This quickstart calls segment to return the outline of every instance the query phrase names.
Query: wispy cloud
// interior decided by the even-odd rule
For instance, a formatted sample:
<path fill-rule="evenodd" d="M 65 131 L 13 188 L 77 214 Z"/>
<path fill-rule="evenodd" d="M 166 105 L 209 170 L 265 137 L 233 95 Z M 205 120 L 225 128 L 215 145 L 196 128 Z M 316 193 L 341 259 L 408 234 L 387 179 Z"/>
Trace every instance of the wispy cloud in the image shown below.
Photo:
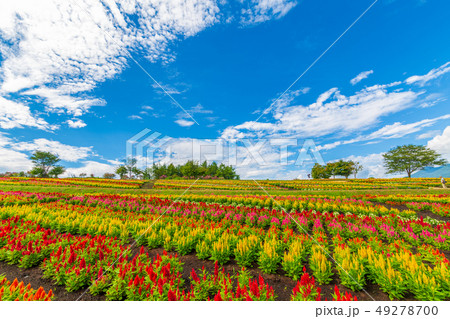
<path fill-rule="evenodd" d="M 428 139 L 433 138 L 441 133 L 440 132 L 439 130 L 432 130 L 421 134 L 416 137 L 419 140 L 424 139 Z"/>
<path fill-rule="evenodd" d="M 134 120 L 142 120 L 142 117 L 138 115 L 131 115 L 127 117 L 129 118 L 127 119 Z"/>
<path fill-rule="evenodd" d="M 217 21 L 218 7 L 214 0 L 172 1 L 156 1 L 137 3 L 133 1 L 79 1 L 75 2 L 52 0 L 39 1 L 26 0 L 22 1 L 0 1 L 0 10 L 2 17 L 0 24 L 0 49 L 3 59 L 0 69 L 1 84 L 0 92 L 5 98 L 15 92 L 44 102 L 50 112 L 66 112 L 71 115 L 80 116 L 88 111 L 93 106 L 106 104 L 103 100 L 88 95 L 100 83 L 113 78 L 127 67 L 127 56 L 125 50 L 130 49 L 145 53 L 147 58 L 151 61 L 170 59 L 170 54 L 167 50 L 168 44 L 176 39 L 195 35 Z M 109 39 L 101 29 L 108 33 L 114 40 Z M 45 127 L 44 122 L 37 127 Z"/>
<path fill-rule="evenodd" d="M 296 105 L 293 97 L 288 95 L 279 101 L 277 107 L 270 110 L 267 122 L 249 121 L 236 125 L 228 127 L 222 131 L 222 138 L 228 139 L 239 138 L 270 137 L 285 137 L 294 136 L 298 138 L 321 137 L 333 134 L 341 137 L 354 132 L 364 132 L 379 124 L 383 117 L 414 107 L 424 107 L 423 102 L 432 105 L 442 100 L 442 97 L 427 93 L 424 89 L 417 90 L 412 87 L 399 86 L 405 82 L 397 81 L 386 84 L 379 84 L 364 88 L 348 96 L 342 94 L 338 88 L 332 88 L 319 95 L 314 103 L 307 105 Z M 435 78 L 445 73 L 447 66 L 431 70 L 427 78 Z M 386 127 L 385 130 L 407 129 L 412 130 L 416 128 L 396 122 L 392 127 Z M 326 146 L 332 148 L 345 142 L 335 142 Z M 418 124 L 421 128 L 428 125 L 427 119 Z M 360 138 L 349 140 L 353 143 Z M 380 132 L 376 134 L 388 134 L 388 132 Z"/>
<path fill-rule="evenodd" d="M 256 24 L 264 22 L 274 18 L 278 19 L 284 16 L 293 8 L 297 5 L 297 1 L 289 0 L 240 0 L 240 1 L 244 7 L 241 11 L 242 16 L 241 23 L 245 25 L 252 24 Z"/>
<path fill-rule="evenodd" d="M 430 70 L 427 74 L 423 75 L 415 75 L 408 78 L 404 81 L 408 84 L 416 84 L 420 86 L 424 86 L 425 85 L 429 82 L 449 72 L 450 72 L 450 62 L 448 62 L 437 68 Z"/>
<path fill-rule="evenodd" d="M 226 128 L 223 132 L 222 138 L 230 138 L 265 136 L 290 136 L 294 135 L 302 138 L 323 136 L 334 133 L 347 134 L 354 131 L 367 130 L 379 121 L 381 117 L 409 108 L 421 93 L 410 91 L 404 91 L 396 90 L 391 92 L 384 86 L 362 89 L 351 96 L 344 96 L 337 88 L 333 88 L 321 94 L 314 103 L 306 106 L 302 105 L 285 106 L 276 108 L 272 113 L 274 122 L 261 123 L 252 121 Z"/>
<path fill-rule="evenodd" d="M 436 122 L 450 118 L 450 114 L 430 119 L 426 119 L 419 121 L 411 123 L 405 124 L 398 122 L 392 124 L 386 125 L 379 129 L 367 135 L 363 135 L 352 139 L 335 141 L 335 142 L 323 145 L 317 146 L 318 150 L 330 150 L 342 145 L 346 145 L 356 143 L 358 142 L 371 141 L 373 142 L 382 139 L 388 139 L 399 138 L 418 132 L 424 128 L 429 127 L 435 124 Z"/>
<path fill-rule="evenodd" d="M 183 127 L 189 127 L 196 123 L 195 122 L 183 119 L 179 119 L 175 121 L 175 123 Z"/>
<path fill-rule="evenodd" d="M 187 114 L 193 114 L 191 115 L 198 114 L 212 114 L 213 112 L 212 110 L 206 109 L 200 104 L 197 104 L 197 105 L 188 109 L 187 108 L 187 113 L 185 112 L 179 112 L 176 116 L 178 119 L 174 121 L 177 124 L 183 127 L 189 127 L 195 124 Z"/>
<path fill-rule="evenodd" d="M 0 96 L 0 127 L 4 129 L 20 128 L 27 127 L 32 127 L 45 130 L 55 129 L 57 126 L 52 126 L 43 119 L 32 113 L 29 106 L 6 99 Z"/>
<path fill-rule="evenodd" d="M 129 64 L 128 51 L 143 55 L 148 61 L 172 61 L 175 55 L 168 49 L 169 43 L 193 36 L 210 26 L 219 22 L 224 18 L 219 11 L 230 5 L 214 0 L 132 1 L 128 0 L 120 1 L 85 0 L 77 1 L 43 0 L 38 2 L 32 0 L 0 1 L 0 50 L 3 60 L 0 67 L 0 96 L 20 104 L 26 100 L 45 105 L 48 112 L 66 113 L 70 116 L 80 117 L 94 107 L 107 104 L 103 99 L 91 95 L 98 84 L 117 77 Z M 288 0 L 242 0 L 238 5 L 238 11 L 243 8 L 243 20 L 247 23 L 257 23 L 284 16 L 297 2 Z M 41 129 L 47 129 L 47 124 L 42 120 L 28 116 L 17 119 L 17 112 L 3 107 L 0 111 L 3 128 L 31 126 Z M 184 91 L 169 85 L 163 85 L 170 94 L 177 94 Z M 13 117 L 16 124 L 11 124 Z M 162 90 L 158 87 L 157 92 Z"/>
<path fill-rule="evenodd" d="M 365 79 L 369 77 L 369 75 L 373 74 L 373 70 L 368 70 L 370 71 L 366 71 L 362 72 L 359 74 L 354 78 L 350 80 L 350 83 L 353 85 L 355 85 Z"/>

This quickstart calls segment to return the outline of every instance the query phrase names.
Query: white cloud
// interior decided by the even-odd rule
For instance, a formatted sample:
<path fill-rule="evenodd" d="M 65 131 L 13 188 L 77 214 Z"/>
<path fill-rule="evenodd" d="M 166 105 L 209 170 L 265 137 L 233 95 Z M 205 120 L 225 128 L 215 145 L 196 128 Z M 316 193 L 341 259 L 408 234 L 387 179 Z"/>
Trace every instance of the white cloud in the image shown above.
<path fill-rule="evenodd" d="M 193 160 L 201 162 L 205 160 L 210 162 L 214 161 L 219 164 L 222 163 L 235 167 L 238 174 L 243 178 L 257 178 L 290 179 L 298 177 L 301 172 L 305 172 L 305 167 L 310 167 L 313 163 L 306 158 L 304 162 L 295 163 L 299 155 L 299 150 L 302 145 L 297 145 L 297 141 L 287 139 L 256 141 L 239 141 L 235 144 L 221 139 L 202 139 L 180 138 L 170 138 L 165 144 L 160 146 L 158 150 L 151 154 L 147 161 L 139 161 L 137 166 L 144 166 L 153 162 L 164 163 L 182 164 L 189 160 Z"/>
<path fill-rule="evenodd" d="M 18 1 L 0 1 L 0 53 L 2 60 L 0 67 L 0 94 L 17 102 L 29 99 L 46 106 L 47 111 L 67 114 L 78 117 L 89 111 L 94 106 L 105 105 L 105 100 L 91 96 L 98 84 L 116 77 L 131 63 L 127 51 L 140 54 L 152 62 L 159 60 L 170 61 L 174 59 L 173 53 L 168 49 L 168 45 L 176 40 L 193 36 L 225 18 L 219 11 L 230 6 L 226 2 L 213 0 L 83 0 L 75 1 L 53 0 L 22 0 Z M 245 7 L 243 20 L 249 23 L 256 23 L 284 16 L 297 2 L 288 0 L 241 0 L 240 6 Z M 34 127 L 43 128 L 46 124 L 40 123 Z M 179 90 L 168 88 L 175 95 Z M 9 117 L 15 117 L 14 113 L 7 113 Z M 23 98 L 18 100 L 17 93 Z"/>
<path fill-rule="evenodd" d="M 422 98 L 427 91 L 421 90 L 405 89 L 397 86 L 405 82 L 396 81 L 388 84 L 379 84 L 367 87 L 349 96 L 342 95 L 338 88 L 332 88 L 319 95 L 315 103 L 307 105 L 292 105 L 295 99 L 295 94 L 288 94 L 277 102 L 274 108 L 269 111 L 273 120 L 263 123 L 256 121 L 248 121 L 238 125 L 230 126 L 222 131 L 221 137 L 226 139 L 264 137 L 287 137 L 294 136 L 298 138 L 319 137 L 334 134 L 334 138 L 344 136 L 354 132 L 361 132 L 366 131 L 376 125 L 384 117 L 412 107 L 428 107 L 444 100 L 442 96 L 435 94 L 428 94 Z M 387 127 L 382 131 L 377 132 L 381 138 L 391 138 L 405 133 L 397 133 L 393 131 L 403 129 L 407 132 L 417 131 L 419 127 L 430 126 L 425 120 L 415 126 L 396 123 L 391 127 Z M 450 62 L 438 68 L 430 71 L 425 77 L 411 77 L 405 81 L 409 84 L 418 82 L 423 83 L 439 76 L 450 70 Z M 323 147 L 333 148 L 342 144 L 353 143 L 361 139 L 358 137 L 349 141 L 335 142 Z M 372 71 L 366 71 L 357 76 L 354 80 L 367 76 Z"/>
<path fill-rule="evenodd" d="M 69 127 L 74 128 L 82 128 L 86 126 L 86 123 L 80 119 L 75 119 L 73 120 L 68 120 L 67 123 Z"/>
<path fill-rule="evenodd" d="M 183 127 L 189 127 L 196 123 L 193 119 L 194 114 L 211 114 L 214 112 L 211 110 L 206 109 L 200 104 L 197 105 L 188 109 L 186 109 L 186 112 L 184 111 L 179 112 L 176 114 L 177 120 L 175 120 L 175 123 Z"/>
<path fill-rule="evenodd" d="M 15 143 L 10 147 L 17 151 L 25 151 L 32 152 L 38 150 L 42 151 L 46 151 L 58 154 L 62 160 L 72 162 L 76 162 L 89 156 L 93 154 L 92 147 L 81 147 L 73 146 L 61 143 L 57 141 L 48 140 L 44 138 L 38 138 L 40 139 L 35 139 L 31 142 L 21 142 Z"/>
<path fill-rule="evenodd" d="M 78 176 L 83 173 L 88 175 L 89 176 L 92 174 L 97 177 L 101 177 L 106 173 L 114 173 L 115 171 L 116 166 L 98 162 L 94 161 L 84 161 L 82 162 L 83 166 L 76 168 L 67 168 L 65 173 L 61 176 L 64 177 Z"/>
<path fill-rule="evenodd" d="M 408 78 L 404 81 L 408 84 L 416 84 L 420 86 L 423 86 L 432 80 L 433 80 L 449 72 L 450 72 L 450 62 L 448 62 L 437 68 L 431 70 L 426 74 L 421 76 L 417 75 L 412 76 Z"/>
<path fill-rule="evenodd" d="M 432 149 L 441 154 L 449 160 L 450 160 L 450 126 L 447 126 L 444 130 L 441 135 L 436 136 L 427 143 L 427 147 L 431 148 Z"/>
<path fill-rule="evenodd" d="M 239 0 L 247 8 L 243 8 L 241 11 L 242 16 L 241 21 L 242 24 L 256 24 L 264 22 L 274 18 L 278 19 L 284 16 L 293 8 L 297 5 L 297 1 L 287 0 Z"/>
<path fill-rule="evenodd" d="M 183 119 L 179 119 L 175 121 L 175 123 L 183 127 L 189 127 L 195 124 L 195 122 Z"/>
<path fill-rule="evenodd" d="M 131 120 L 142 120 L 142 117 L 137 115 L 131 115 L 127 117 Z"/>
<path fill-rule="evenodd" d="M 29 171 L 32 167 L 32 162 L 26 154 L 9 149 L 0 147 L 0 172 L 10 172 Z"/>
<path fill-rule="evenodd" d="M 95 98 L 81 97 L 77 97 L 71 96 L 65 89 L 61 88 L 42 88 L 27 90 L 22 93 L 24 95 L 37 97 L 40 101 L 42 98 L 45 102 L 47 110 L 53 112 L 58 113 L 62 113 L 66 112 L 71 115 L 80 116 L 87 112 L 93 106 L 101 106 L 107 104 L 104 100 Z"/>
<path fill-rule="evenodd" d="M 346 158 L 343 160 L 351 160 L 360 162 L 363 166 L 363 171 L 357 177 L 374 177 L 378 178 L 389 177 L 401 177 L 406 175 L 406 173 L 402 173 L 393 175 L 388 175 L 385 173 L 385 169 L 383 165 L 383 153 L 377 153 L 364 156 L 357 156 L 353 155 Z M 443 156 L 450 160 L 450 126 L 447 126 L 442 133 L 442 134 L 435 137 L 427 143 L 427 147 L 435 150 L 439 153 L 445 155 Z"/>
<path fill-rule="evenodd" d="M 317 98 L 316 102 L 306 106 L 299 105 L 279 107 L 272 111 L 275 123 L 264 123 L 249 121 L 242 124 L 226 128 L 222 134 L 222 138 L 236 138 L 260 136 L 297 136 L 297 138 L 318 137 L 337 133 L 346 134 L 356 131 L 366 130 L 378 122 L 382 117 L 411 107 L 421 93 L 419 92 L 397 90 L 389 92 L 386 86 L 379 86 L 364 89 L 348 97 L 341 94 L 337 88 L 333 88 L 323 93 Z"/>
<path fill-rule="evenodd" d="M 371 154 L 364 156 L 355 156 L 353 155 L 346 158 L 343 160 L 350 160 L 359 162 L 363 166 L 363 170 L 359 173 L 358 173 L 357 177 L 361 178 L 372 177 L 379 178 L 386 177 L 385 169 L 383 165 L 383 153 L 377 153 L 375 154 Z"/>
<path fill-rule="evenodd" d="M 349 140 L 342 140 L 336 141 L 332 143 L 321 145 L 316 148 L 319 150 L 328 150 L 338 147 L 336 146 L 351 144 L 364 141 L 371 141 L 375 140 L 384 139 L 400 138 L 410 134 L 415 133 L 421 130 L 426 127 L 430 127 L 440 120 L 448 119 L 450 118 L 450 114 L 445 115 L 431 119 L 426 119 L 416 122 L 405 124 L 398 122 L 385 126 L 367 135 L 363 135 Z"/>
<path fill-rule="evenodd" d="M 431 119 L 426 119 L 416 122 L 407 124 L 403 124 L 399 122 L 389 125 L 387 125 L 380 129 L 374 132 L 367 136 L 367 140 L 382 138 L 387 138 L 385 139 L 394 138 L 398 138 L 417 132 L 426 127 L 434 125 L 437 121 L 446 119 L 450 119 L 450 114 L 442 116 Z"/>
<path fill-rule="evenodd" d="M 10 147 L 13 143 L 12 139 L 0 132 L 0 172 L 10 172 L 27 171 L 31 169 L 32 165 L 31 161 L 26 154 L 10 149 Z"/>
<path fill-rule="evenodd" d="M 440 132 L 439 130 L 432 130 L 427 132 L 426 132 L 419 135 L 416 138 L 420 140 L 421 139 L 428 139 L 433 138 L 441 133 Z"/>
<path fill-rule="evenodd" d="M 373 74 L 373 70 L 368 70 L 370 71 L 366 71 L 362 72 L 355 77 L 356 78 L 351 79 L 350 83 L 353 85 L 355 85 L 361 81 L 367 78 L 368 78 L 369 75 Z"/>
<path fill-rule="evenodd" d="M 0 90 L 3 95 L 18 93 L 32 97 L 37 101 L 44 101 L 49 111 L 59 112 L 64 111 L 78 117 L 95 105 L 104 105 L 104 101 L 87 95 L 101 82 L 116 77 L 127 65 L 127 55 L 125 48 L 144 53 L 149 60 L 172 59 L 166 45 L 175 40 L 194 35 L 217 21 L 218 8 L 215 0 L 163 0 L 141 1 L 127 0 L 105 1 L 79 1 L 43 0 L 38 2 L 32 0 L 0 1 L 0 52 L 3 59 L 0 69 L 1 86 Z M 98 24 L 107 34 L 97 27 Z"/>
<path fill-rule="evenodd" d="M 20 128 L 27 127 L 33 127 L 45 130 L 55 128 L 51 126 L 44 120 L 38 117 L 33 115 L 29 107 L 23 104 L 8 100 L 0 96 L 0 127 L 4 129 Z"/>

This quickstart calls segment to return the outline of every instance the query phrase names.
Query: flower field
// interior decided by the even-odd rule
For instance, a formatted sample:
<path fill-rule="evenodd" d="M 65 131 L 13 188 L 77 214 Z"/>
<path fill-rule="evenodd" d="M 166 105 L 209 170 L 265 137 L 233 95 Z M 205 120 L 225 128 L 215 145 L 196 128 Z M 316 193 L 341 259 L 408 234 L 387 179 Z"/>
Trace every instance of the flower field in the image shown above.
<path fill-rule="evenodd" d="M 296 180 L 286 181 L 260 180 L 256 183 L 252 180 L 241 180 L 199 179 L 193 185 L 194 178 L 190 179 L 160 179 L 156 180 L 152 183 L 153 189 L 170 190 L 190 189 L 195 190 L 219 190 L 242 191 L 260 190 L 260 185 L 267 190 L 360 190 L 383 189 L 419 189 L 436 188 L 441 187 L 440 180 L 436 178 L 421 178 L 409 179 L 405 178 L 389 179 L 356 179 Z M 144 180 L 125 180 L 94 178 L 59 178 L 61 179 L 47 178 L 13 177 L 0 177 L 0 185 L 33 186 L 78 187 L 97 188 L 138 189 L 147 182 Z"/>
<path fill-rule="evenodd" d="M 192 186 L 192 180 L 179 180 L 163 179 L 155 181 L 154 188 L 159 189 L 186 189 L 190 187 L 192 189 L 230 190 L 256 190 L 260 189 L 259 184 L 268 190 L 274 189 L 285 190 L 358 190 L 381 189 L 424 189 L 432 187 L 442 187 L 438 178 L 418 178 L 412 179 L 398 178 L 396 179 L 367 179 L 309 180 L 276 181 L 262 180 L 258 181 L 258 184 L 251 180 L 199 180 Z"/>
<path fill-rule="evenodd" d="M 305 195 L 235 195 L 188 193 L 182 195 L 168 194 L 109 194 L 103 193 L 79 194 L 12 191 L 0 191 L 0 273 L 6 273 L 0 279 L 0 295 L 2 300 L 58 300 L 58 291 L 64 290 L 76 299 L 86 294 L 99 300 L 322 300 L 450 300 L 450 194 L 411 194 Z M 33 271 L 40 275 L 33 288 L 15 280 L 11 284 L 6 278 L 16 278 L 8 273 L 13 266 L 16 272 Z M 239 188 L 244 182 L 220 181 L 225 184 Z M 411 182 L 424 187 L 428 181 Z"/>
<path fill-rule="evenodd" d="M 116 180 L 112 179 L 90 178 L 62 178 L 58 179 L 52 178 L 41 178 L 19 177 L 0 177 L 0 185 L 9 185 L 32 186 L 56 186 L 75 187 L 79 186 L 84 187 L 93 187 L 112 188 L 131 189 L 140 188 L 144 181 L 142 180 Z"/>

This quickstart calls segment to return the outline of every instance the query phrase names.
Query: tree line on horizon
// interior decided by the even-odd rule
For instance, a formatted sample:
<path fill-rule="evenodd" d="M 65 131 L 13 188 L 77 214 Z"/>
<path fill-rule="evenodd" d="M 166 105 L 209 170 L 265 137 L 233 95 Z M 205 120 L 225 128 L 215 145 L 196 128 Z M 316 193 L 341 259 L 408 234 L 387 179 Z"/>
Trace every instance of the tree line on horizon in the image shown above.
<path fill-rule="evenodd" d="M 335 162 L 330 162 L 325 165 L 321 165 L 317 162 L 313 167 L 311 173 L 311 177 L 314 179 L 327 179 L 331 177 L 335 178 L 337 176 L 343 176 L 347 179 L 352 173 L 355 179 L 358 173 L 364 168 L 359 162 L 339 160 Z"/>
<path fill-rule="evenodd" d="M 142 170 L 136 167 L 136 159 L 127 159 L 123 164 L 116 168 L 115 172 L 121 179 L 128 178 L 158 179 L 167 178 L 177 179 L 190 178 L 219 179 L 240 179 L 233 166 L 229 166 L 222 163 L 218 165 L 216 162 L 209 163 L 205 161 L 201 163 L 191 160 L 182 165 L 166 164 L 155 164 Z M 394 147 L 383 155 L 384 165 L 388 174 L 399 173 L 405 172 L 409 178 L 417 171 L 429 166 L 442 166 L 448 163 L 441 155 L 434 150 L 422 145 L 413 145 L 411 144 Z M 0 174 L 0 177 L 5 176 L 15 176 L 49 178 L 57 178 L 66 171 L 64 167 L 58 164 L 61 160 L 57 154 L 38 150 L 34 152 L 30 158 L 34 166 L 29 172 L 10 173 Z M 327 179 L 331 177 L 342 176 L 348 178 L 352 173 L 356 177 L 363 167 L 359 162 L 339 160 L 322 165 L 316 163 L 312 169 L 311 176 L 314 179 Z M 115 173 L 105 173 L 102 178 L 115 178 Z M 86 174 L 80 174 L 80 177 L 86 177 Z M 90 177 L 94 177 L 92 173 Z"/>
<path fill-rule="evenodd" d="M 141 176 L 145 179 L 166 179 L 164 178 L 177 179 L 199 178 L 208 179 L 227 179 L 231 180 L 240 178 L 233 166 L 224 164 L 222 163 L 218 165 L 216 162 L 211 162 L 210 164 L 206 161 L 200 164 L 199 162 L 191 160 L 187 161 L 185 164 L 175 165 L 173 163 L 167 164 L 153 164 L 152 166 L 142 170 L 136 167 L 136 159 L 130 159 L 116 169 L 116 173 L 122 179 L 126 177 L 131 178 L 134 176 Z"/>

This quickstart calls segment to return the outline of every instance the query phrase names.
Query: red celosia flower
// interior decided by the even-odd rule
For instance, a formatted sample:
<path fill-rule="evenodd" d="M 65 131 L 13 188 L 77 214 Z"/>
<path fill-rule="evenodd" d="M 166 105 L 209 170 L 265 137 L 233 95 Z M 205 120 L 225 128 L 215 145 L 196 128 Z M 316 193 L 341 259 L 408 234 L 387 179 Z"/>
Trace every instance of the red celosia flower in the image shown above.
<path fill-rule="evenodd" d="M 168 295 L 168 300 L 171 301 L 177 301 L 177 298 L 175 293 L 170 289 L 169 288 Z"/>
<path fill-rule="evenodd" d="M 223 301 L 221 297 L 220 290 L 219 290 L 214 298 L 214 301 Z"/>
<path fill-rule="evenodd" d="M 200 280 L 196 273 L 194 269 L 192 269 L 191 275 L 194 281 L 199 282 L 200 282 Z"/>

